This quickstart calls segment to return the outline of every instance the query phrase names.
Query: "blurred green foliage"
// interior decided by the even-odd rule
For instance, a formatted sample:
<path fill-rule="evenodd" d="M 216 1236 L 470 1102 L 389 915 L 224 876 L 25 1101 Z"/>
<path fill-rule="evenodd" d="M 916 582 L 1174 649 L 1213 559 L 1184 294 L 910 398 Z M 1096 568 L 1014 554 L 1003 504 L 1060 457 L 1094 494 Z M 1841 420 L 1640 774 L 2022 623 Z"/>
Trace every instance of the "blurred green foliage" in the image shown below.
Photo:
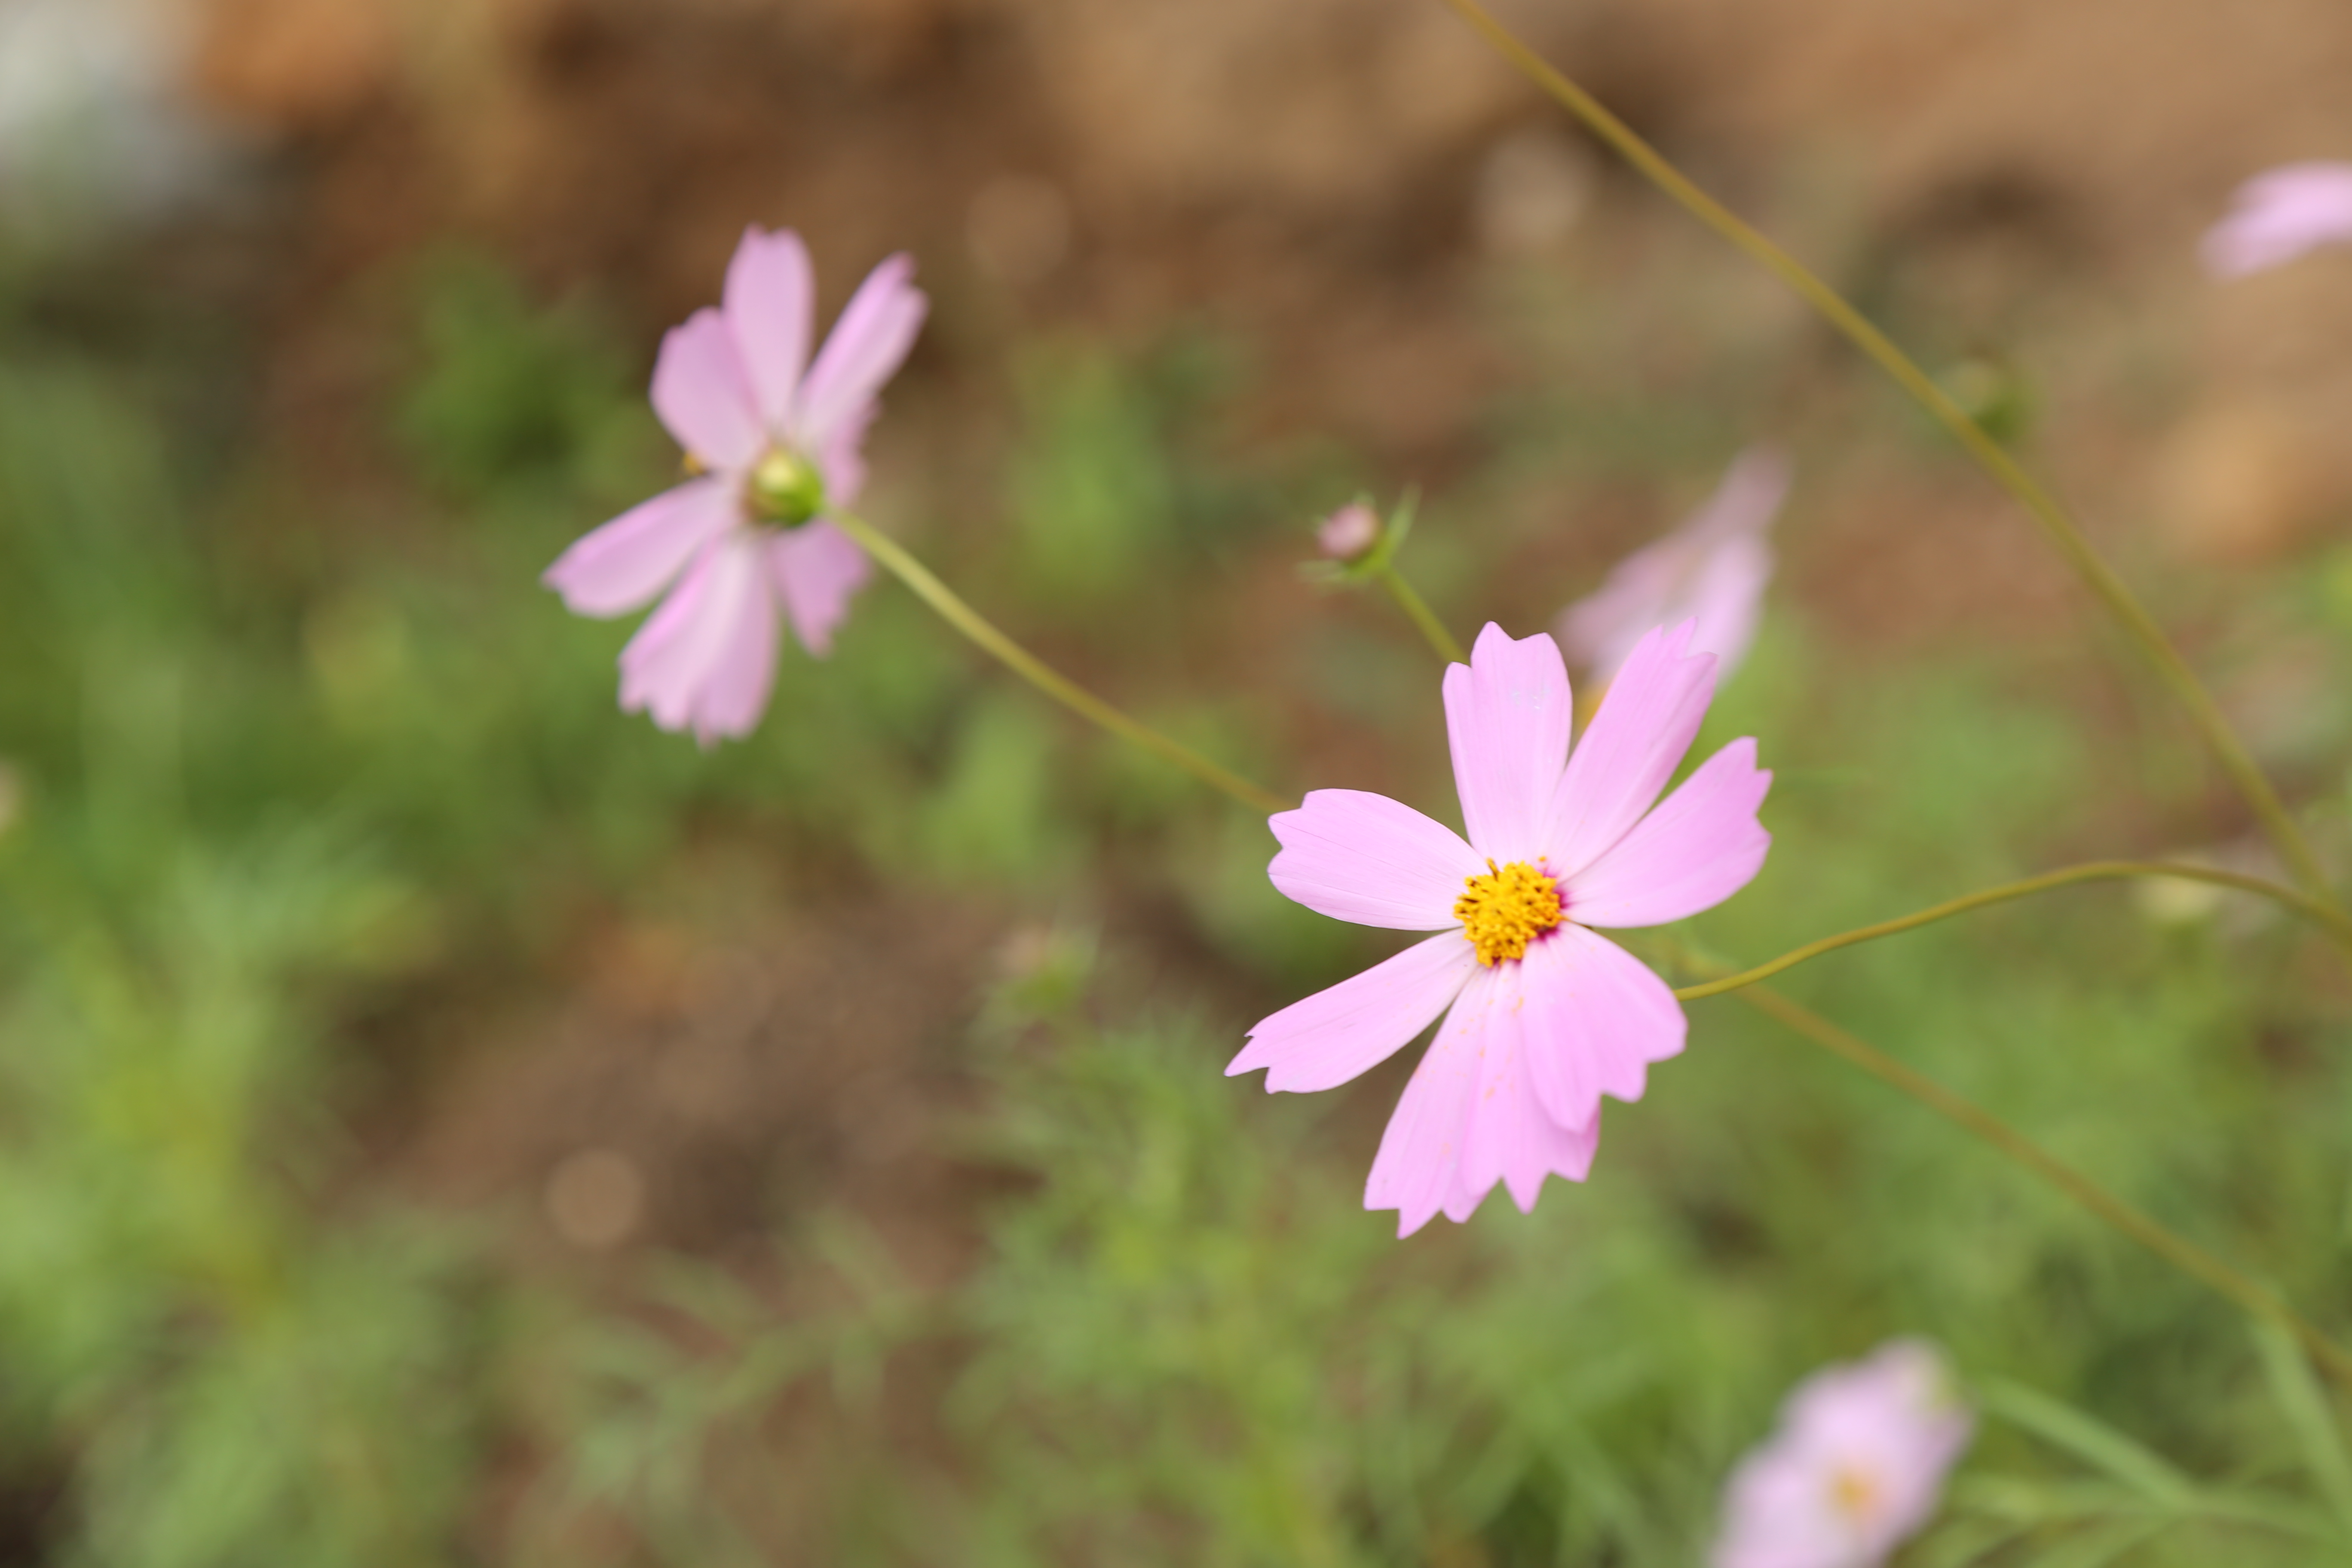
<path fill-rule="evenodd" d="M 1613 1106 L 1594 1180 L 1402 1242 L 1356 1196 L 1404 1061 L 1334 1095 L 1272 1099 L 1219 1072 L 1249 1019 L 1206 997 L 1178 1012 L 1137 1000 L 1118 943 L 1062 925 L 984 999 L 966 1055 L 984 1090 L 957 1140 L 997 1192 L 968 1268 L 915 1285 L 850 1215 L 818 1212 L 779 1247 L 842 1286 L 839 1310 L 784 1320 L 719 1263 L 636 1259 L 614 1293 L 562 1302 L 554 1337 L 474 1229 L 373 1194 L 343 1123 L 373 1083 L 425 1068 L 372 1058 L 351 1020 L 431 982 L 533 973 L 587 908 L 630 908 L 695 837 L 850 864 L 857 878 L 991 898 L 1034 916 L 1150 899 L 1248 994 L 1296 997 L 1392 947 L 1272 895 L 1265 829 L 1000 685 L 887 588 L 869 593 L 829 662 L 786 652 L 769 722 L 711 753 L 614 711 L 612 659 L 630 628 L 568 618 L 534 576 L 580 528 L 666 481 L 672 457 L 592 310 L 536 308 L 494 268 L 446 257 L 414 271 L 415 364 L 385 423 L 422 495 L 452 517 L 425 542 L 319 517 L 185 440 L 134 371 L 17 335 L 0 370 L 0 752 L 22 791 L 0 858 L 0 1451 L 31 1508 L 23 1560 L 119 1564 L 788 1561 L 719 1477 L 756 1460 L 763 1412 L 815 1399 L 832 1411 L 825 1562 L 1667 1565 L 1702 1559 L 1721 1479 L 1798 1376 L 1900 1332 L 1937 1337 L 1981 1388 L 1984 1429 L 1946 1517 L 1906 1563 L 2295 1563 L 2339 1557 L 2352 1502 L 2336 1402 L 2291 1352 L 1955 1133 L 1725 998 L 1694 1007 L 1692 1046 L 1638 1106 Z M 2352 1228 L 2341 989 L 2300 932 L 2232 902 L 2172 912 L 2114 888 L 2081 889 L 1843 955 L 1790 975 L 1789 990 L 1968 1095 L 2340 1327 Z M 2086 718 L 2063 646 L 1961 649 L 1856 663 L 1780 610 L 1700 746 L 1754 732 L 1777 769 L 1774 858 L 1752 889 L 1675 938 L 1740 960 L 2069 857 L 2169 847 L 2124 836 L 2194 807 L 2199 779 L 2159 720 Z M 1229 614 L 1230 561 L 1277 516 L 1292 477 L 1223 455 L 1204 412 L 1224 371 L 1198 343 L 1139 356 L 1058 342 L 1024 361 L 1001 545 L 962 547 L 1021 604 L 1076 628 L 1117 627 L 1147 669 L 1158 630 Z M 1284 779 L 1289 686 L 1421 760 L 1397 789 L 1449 816 L 1435 680 L 1407 628 L 1334 613 L 1245 689 L 1159 704 L 1175 732 Z M 1734 421 L 1643 387 L 1607 394 L 1622 353 L 1502 420 L 1504 472 L 1563 430 L 1623 466 L 1679 464 Z M 2352 671 L 2342 571 L 2271 606 Z M 1414 542 L 1474 603 L 1479 521 L 1440 506 Z M 912 1363 L 950 1367 L 919 1444 L 883 1414 L 892 1384 Z M 491 1498 L 495 1457 L 519 1444 L 567 1480 L 507 1513 Z M 1598 308 L 1551 333 L 1569 345 L 1615 342 Z M 590 1546 L 563 1532 L 583 1513 L 621 1521 Z M 2170 794 L 2116 811 L 2152 774 Z"/>

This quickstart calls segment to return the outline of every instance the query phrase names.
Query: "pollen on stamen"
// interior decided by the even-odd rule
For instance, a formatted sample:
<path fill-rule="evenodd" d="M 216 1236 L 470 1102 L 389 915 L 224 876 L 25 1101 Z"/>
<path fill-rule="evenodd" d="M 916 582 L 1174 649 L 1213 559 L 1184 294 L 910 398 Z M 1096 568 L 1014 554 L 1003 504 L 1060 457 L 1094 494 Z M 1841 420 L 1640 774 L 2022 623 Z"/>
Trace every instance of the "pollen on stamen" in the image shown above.
<path fill-rule="evenodd" d="M 1465 890 L 1454 902 L 1452 913 L 1463 922 L 1466 937 L 1475 945 L 1480 965 L 1490 967 L 1503 959 L 1522 959 L 1530 940 L 1560 925 L 1563 913 L 1556 882 L 1535 867 L 1517 860 L 1500 866 L 1488 858 L 1489 874 L 1466 877 Z"/>
<path fill-rule="evenodd" d="M 1877 1510 L 1881 1485 L 1876 1477 L 1856 1466 L 1845 1465 L 1839 1468 L 1832 1478 L 1831 1489 L 1832 1505 L 1840 1512 L 1858 1523 L 1864 1521 Z"/>

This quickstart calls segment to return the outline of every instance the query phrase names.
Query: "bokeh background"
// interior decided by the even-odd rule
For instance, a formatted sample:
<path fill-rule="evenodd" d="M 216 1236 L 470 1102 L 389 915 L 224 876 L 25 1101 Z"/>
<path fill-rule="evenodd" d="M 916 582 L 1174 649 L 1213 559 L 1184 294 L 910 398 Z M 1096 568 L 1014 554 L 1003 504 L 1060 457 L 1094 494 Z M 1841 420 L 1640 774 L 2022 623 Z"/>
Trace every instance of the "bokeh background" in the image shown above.
<path fill-rule="evenodd" d="M 1766 438 L 1799 463 L 1765 634 L 1701 741 L 1761 736 L 1777 849 L 1757 884 L 1676 939 L 1741 961 L 2066 858 L 2188 854 L 2262 869 L 2242 809 L 2017 512 L 1792 301 L 1618 168 L 1426 0 L 0 0 L 0 1563 L 796 1563 L 1670 1564 L 1702 1561 L 1721 1479 L 1797 1376 L 1903 1332 L 1940 1341 L 1985 1410 L 1977 1448 L 1915 1564 L 2332 1561 L 2199 1488 L 2320 1510 L 2352 1489 L 2325 1401 L 2234 1315 L 1972 1144 L 1727 999 L 1694 1005 L 1692 1049 L 1610 1118 L 1594 1180 L 1398 1242 L 1359 1186 L 1412 1052 L 1336 1094 L 1275 1100 L 1220 1071 L 1249 1021 L 1395 945 L 1292 908 L 1264 882 L 1265 824 L 1072 724 L 878 584 L 824 665 L 791 652 L 759 734 L 708 752 L 613 709 L 620 626 L 569 618 L 535 576 L 572 538 L 668 479 L 677 460 L 641 395 L 661 330 L 709 299 L 747 222 L 803 231 L 830 312 L 882 254 L 911 250 L 936 310 L 876 432 L 870 514 L 1065 668 L 1278 787 L 1362 786 L 1451 811 L 1433 664 L 1381 604 L 1303 582 L 1313 517 L 1358 491 L 1423 496 L 1406 565 L 1455 628 L 1537 629 Z M 2221 287 L 2197 271 L 2194 241 L 2242 177 L 2287 158 L 2352 155 L 2352 16 L 2336 2 L 1549 0 L 1504 12 L 1673 155 L 1860 300 L 2068 494 L 2182 639 L 2341 868 L 2352 723 L 2352 255 Z M 1821 963 L 1788 986 L 2343 1327 L 2352 1216 L 2341 966 L 2257 907 L 2164 889 L 2078 890 Z"/>

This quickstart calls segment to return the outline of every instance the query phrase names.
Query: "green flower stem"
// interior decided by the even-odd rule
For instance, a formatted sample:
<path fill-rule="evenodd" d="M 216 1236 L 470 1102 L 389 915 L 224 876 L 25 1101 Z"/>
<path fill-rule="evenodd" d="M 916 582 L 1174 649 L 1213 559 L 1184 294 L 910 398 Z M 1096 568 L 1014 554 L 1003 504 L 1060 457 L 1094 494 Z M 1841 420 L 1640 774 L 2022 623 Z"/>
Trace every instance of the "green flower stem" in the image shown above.
<path fill-rule="evenodd" d="M 1383 559 L 1372 572 L 1407 617 L 1411 619 L 1443 661 L 1467 664 L 1471 658 L 1390 560 Z"/>
<path fill-rule="evenodd" d="M 2274 1293 L 2130 1205 L 2036 1145 L 2000 1119 L 1772 989 L 1759 985 L 1742 991 L 1739 998 L 1835 1055 L 1941 1115 L 2043 1179 L 2100 1219 L 2253 1315 L 2290 1333 L 2338 1384 L 2352 1390 L 2352 1356 Z"/>
<path fill-rule="evenodd" d="M 1493 47 L 1690 214 L 1781 279 L 1927 409 L 2000 486 L 2025 507 L 2057 550 L 2142 650 L 2201 733 L 2223 769 L 2254 812 L 2297 884 L 2317 900 L 2338 902 L 2308 842 L 2262 770 L 2236 736 L 2215 701 L 2146 608 L 2095 550 L 2069 512 L 1912 359 L 1832 287 L 1697 186 L 1608 109 L 1502 26 L 1475 0 L 1444 0 Z"/>
<path fill-rule="evenodd" d="M 1101 728 L 1163 759 L 1252 809 L 1270 813 L 1287 810 L 1295 804 L 1245 779 L 1180 742 L 1147 726 L 1054 670 L 989 622 L 899 545 L 855 515 L 833 510 L 827 518 L 959 632 L 1045 694 Z"/>
<path fill-rule="evenodd" d="M 1909 931 L 1981 908 L 2081 882 L 2142 878 L 2167 878 L 2207 883 L 2263 896 L 2325 927 L 2340 941 L 2352 946 L 2352 919 L 2339 910 L 2267 879 L 2200 867 L 2125 861 L 2099 861 L 2066 868 L 1950 900 L 1913 914 L 1819 939 L 1757 966 L 1717 980 L 1678 989 L 1676 995 L 1688 1001 L 1741 989 L 1827 952 Z"/>

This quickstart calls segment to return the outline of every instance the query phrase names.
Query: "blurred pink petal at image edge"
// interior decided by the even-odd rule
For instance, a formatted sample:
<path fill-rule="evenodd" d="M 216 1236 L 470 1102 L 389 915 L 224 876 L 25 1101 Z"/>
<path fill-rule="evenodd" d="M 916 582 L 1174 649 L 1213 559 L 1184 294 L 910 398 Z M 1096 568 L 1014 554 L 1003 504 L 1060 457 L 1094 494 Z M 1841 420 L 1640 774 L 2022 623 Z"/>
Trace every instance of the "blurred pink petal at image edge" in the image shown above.
<path fill-rule="evenodd" d="M 2327 244 L 2352 244 L 2352 163 L 2309 161 L 2280 166 L 2247 180 L 2233 195 L 2231 212 L 2205 234 L 2200 249 L 2206 268 L 2217 278 L 2236 279 L 2278 267 Z"/>
<path fill-rule="evenodd" d="M 1779 448 L 1757 446 L 1737 458 L 1712 496 L 1680 529 L 1623 559 L 1597 591 L 1568 607 L 1555 625 L 1562 648 L 1590 680 L 1606 687 L 1637 642 L 1654 627 L 1696 621 L 1690 651 L 1716 656 L 1718 679 L 1728 676 L 1742 661 L 1752 641 L 1775 561 L 1766 533 L 1782 506 L 1791 483 L 1793 465 Z"/>

